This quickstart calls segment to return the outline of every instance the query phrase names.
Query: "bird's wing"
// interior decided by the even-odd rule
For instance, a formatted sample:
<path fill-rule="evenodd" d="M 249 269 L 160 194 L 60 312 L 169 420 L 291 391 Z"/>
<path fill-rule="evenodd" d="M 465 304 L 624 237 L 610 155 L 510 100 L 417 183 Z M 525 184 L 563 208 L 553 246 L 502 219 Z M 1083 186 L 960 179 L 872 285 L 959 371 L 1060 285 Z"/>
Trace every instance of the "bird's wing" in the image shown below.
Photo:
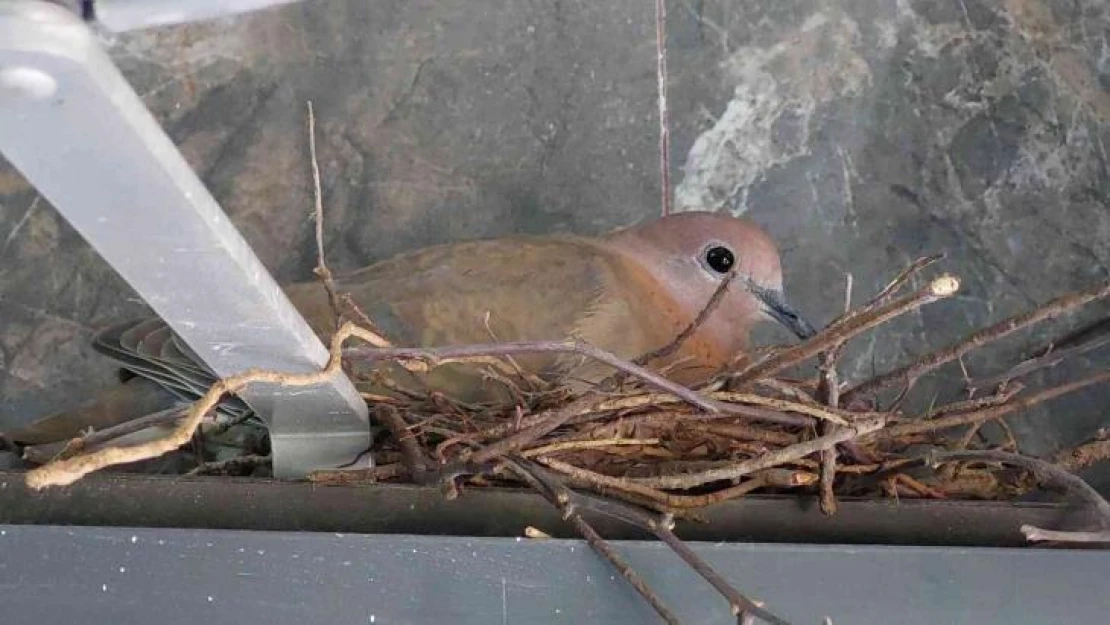
<path fill-rule="evenodd" d="M 632 303 L 626 301 L 622 260 L 591 241 L 573 238 L 518 238 L 434 246 L 396 257 L 336 280 L 337 292 L 350 294 L 353 301 L 399 346 L 442 346 L 497 342 L 577 339 L 588 340 L 628 358 L 637 355 L 644 341 L 637 320 L 630 318 Z M 468 401 L 503 400 L 486 368 L 467 363 L 443 365 L 420 376 L 425 385 Z M 331 315 L 321 285 L 305 284 L 286 290 L 319 333 L 327 328 Z M 556 377 L 581 359 L 557 354 L 533 354 L 513 357 L 515 364 L 500 369 L 500 373 L 511 373 L 513 365 L 544 378 Z M 599 375 L 582 369 L 583 376 L 592 379 Z"/>
<path fill-rule="evenodd" d="M 442 346 L 511 341 L 580 339 L 630 358 L 653 346 L 647 344 L 628 296 L 620 259 L 590 241 L 573 238 L 521 238 L 440 245 L 401 255 L 335 279 L 338 293 L 347 293 L 392 342 L 400 346 Z M 195 402 L 218 378 L 161 319 L 153 318 L 119 324 L 103 330 L 94 339 L 94 348 L 131 373 L 152 380 L 181 399 Z M 490 375 L 490 363 L 445 363 L 418 374 L 394 365 L 361 368 L 365 371 L 385 372 L 393 384 L 411 391 L 437 390 L 462 401 L 500 403 L 508 398 L 504 382 Z M 495 373 L 512 376 L 517 366 L 544 379 L 569 372 L 576 378 L 594 379 L 609 371 L 567 355 L 535 354 L 513 357 L 514 364 L 503 364 Z M 287 295 L 322 339 L 331 332 L 331 308 L 323 288 L 317 281 L 286 286 Z M 220 404 L 220 411 L 235 418 L 250 414 L 247 404 L 232 396 Z"/>

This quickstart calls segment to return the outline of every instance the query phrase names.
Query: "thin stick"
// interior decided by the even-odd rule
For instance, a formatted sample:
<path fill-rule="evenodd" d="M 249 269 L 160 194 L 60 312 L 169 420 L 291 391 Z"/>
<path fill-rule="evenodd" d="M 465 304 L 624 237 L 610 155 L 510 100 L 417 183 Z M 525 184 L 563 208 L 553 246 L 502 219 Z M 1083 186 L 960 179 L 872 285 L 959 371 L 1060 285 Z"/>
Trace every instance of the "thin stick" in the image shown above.
<path fill-rule="evenodd" d="M 666 623 L 673 624 L 681 623 L 674 614 L 636 571 L 584 520 L 571 503 L 568 492 L 552 485 L 544 483 L 518 462 L 507 462 L 506 466 L 559 510 L 565 519 L 569 520 L 592 548 L 615 568 L 652 607 Z"/>
<path fill-rule="evenodd" d="M 665 543 L 683 560 L 729 601 L 732 614 L 738 616 L 742 613 L 747 613 L 774 625 L 789 625 L 789 623 L 769 612 L 753 601 L 743 595 L 717 572 L 711 568 L 694 552 L 669 529 L 657 523 L 653 527 L 653 533 Z"/>
<path fill-rule="evenodd" d="M 271 455 L 248 454 L 243 456 L 234 457 L 226 460 L 202 463 L 185 474 L 190 476 L 211 475 L 229 475 L 247 469 L 251 469 L 267 465 L 271 462 Z"/>
<path fill-rule="evenodd" d="M 345 323 L 332 338 L 328 364 L 321 371 L 298 374 L 253 369 L 218 381 L 192 406 L 174 430 L 164 437 L 138 445 L 131 446 L 109 447 L 71 458 L 55 461 L 26 473 L 26 485 L 35 491 L 50 486 L 67 485 L 94 471 L 110 466 L 155 458 L 172 451 L 189 442 L 205 415 L 211 411 L 225 395 L 239 392 L 251 384 L 261 382 L 297 387 L 317 384 L 325 381 L 341 369 L 342 343 L 352 336 L 367 341 L 377 339 L 377 335 L 351 323 Z"/>
<path fill-rule="evenodd" d="M 706 304 L 692 322 L 687 326 L 668 344 L 660 348 L 636 358 L 633 362 L 638 365 L 645 365 L 654 360 L 668 357 L 677 351 L 694 333 L 716 309 L 738 274 L 735 266 L 716 288 Z"/>
<path fill-rule="evenodd" d="M 1096 349 L 1110 343 L 1110 332 L 1109 332 L 1070 347 L 1053 350 L 1041 356 L 1027 360 L 998 375 L 968 381 L 966 388 L 971 389 L 978 389 L 993 388 L 1016 379 L 1024 377 L 1041 370 L 1053 367 L 1068 359 Z"/>
<path fill-rule="evenodd" d="M 611 563 L 620 573 L 652 607 L 663 620 L 669 624 L 680 625 L 680 622 L 674 614 L 650 588 L 642 577 L 632 569 L 630 564 L 622 557 L 578 514 L 572 513 L 569 518 L 571 523 L 593 549 Z"/>
<path fill-rule="evenodd" d="M 902 289 L 914 275 L 943 257 L 943 254 L 919 258 L 909 266 L 905 268 L 874 297 L 870 302 L 855 310 L 851 310 L 846 304 L 844 312 L 827 326 L 826 330 L 845 324 L 850 320 L 854 319 L 890 302 L 894 295 Z M 845 297 L 850 296 L 850 286 Z M 852 277 L 849 273 L 849 283 Z"/>
<path fill-rule="evenodd" d="M 760 470 L 787 463 L 834 446 L 838 444 L 879 430 L 886 423 L 884 418 L 862 419 L 837 431 L 806 442 L 800 443 L 771 452 L 757 458 L 743 461 L 732 466 L 712 469 L 692 474 L 629 479 L 639 485 L 668 489 L 687 489 L 715 481 L 736 479 Z"/>
<path fill-rule="evenodd" d="M 325 485 L 347 485 L 363 483 L 375 483 L 387 479 L 397 478 L 407 474 L 407 469 L 401 461 L 390 464 L 383 464 L 367 469 L 331 469 L 317 470 L 308 474 L 307 479 L 313 483 Z"/>
<path fill-rule="evenodd" d="M 432 348 L 413 347 L 407 348 L 377 348 L 357 347 L 344 350 L 344 356 L 353 360 L 371 361 L 386 360 L 416 360 L 434 363 L 450 360 L 459 360 L 530 353 L 574 353 L 600 361 L 632 376 L 655 388 L 672 394 L 704 410 L 711 412 L 720 412 L 722 408 L 720 404 L 705 399 L 695 392 L 604 350 L 585 343 L 569 341 L 521 341 L 513 342 Z"/>
<path fill-rule="evenodd" d="M 174 424 L 183 418 L 188 407 L 176 406 L 147 415 L 87 434 L 81 437 L 69 440 L 59 453 L 50 453 L 50 457 L 44 458 L 44 452 L 48 449 L 57 449 L 56 444 L 27 446 L 24 450 L 24 457 L 29 460 L 36 461 L 46 461 L 52 458 L 65 458 L 83 450 L 89 449 L 101 444 L 151 427 Z"/>
<path fill-rule="evenodd" d="M 832 515 L 836 513 L 838 507 L 834 491 L 834 486 L 836 477 L 838 453 L 835 445 L 821 452 L 819 507 L 825 515 Z M 841 346 L 836 346 L 821 355 L 821 377 L 818 389 L 818 397 L 823 399 L 830 408 L 837 409 L 839 401 L 839 384 L 836 363 Z M 835 425 L 825 421 L 820 426 L 821 433 L 827 435 L 835 433 L 837 429 Z"/>
<path fill-rule="evenodd" d="M 574 518 L 578 508 L 584 508 L 619 519 L 633 525 L 650 531 L 662 540 L 697 573 L 709 582 L 729 603 L 736 615 L 739 611 L 749 612 L 775 625 L 790 625 L 786 621 L 765 610 L 761 603 L 750 600 L 730 584 L 699 556 L 685 545 L 672 531 L 673 519 L 669 514 L 658 519 L 640 509 L 622 503 L 581 495 L 554 480 L 548 472 L 537 467 L 534 475 L 523 476 L 527 482 L 542 493 L 550 493 L 549 499 L 564 512 L 564 516 Z M 525 469 L 514 462 L 514 473 L 527 473 Z M 641 593 L 650 601 L 648 594 Z"/>
<path fill-rule="evenodd" d="M 839 408 L 839 378 L 836 366 L 843 343 L 834 346 L 819 356 L 820 362 L 819 368 L 820 374 L 817 390 L 817 398 L 833 409 Z M 823 514 L 831 516 L 836 513 L 838 507 L 834 489 L 837 470 L 838 453 L 836 445 L 822 451 L 820 455 L 819 493 L 819 506 Z M 848 315 L 851 311 L 852 274 L 848 273 L 847 277 L 844 310 L 844 315 Z M 829 423 L 821 423 L 819 432 L 826 435 L 836 433 L 836 426 Z M 883 300 L 882 292 L 877 300 Z"/>
<path fill-rule="evenodd" d="M 1058 531 L 1045 529 L 1026 524 L 1019 528 L 1029 542 L 1049 541 L 1071 543 L 1110 543 L 1110 531 L 1094 532 L 1072 531 Z"/>
<path fill-rule="evenodd" d="M 572 465 L 566 462 L 548 457 L 538 457 L 535 461 L 557 472 L 587 485 L 629 493 L 669 506 L 676 507 L 680 506 L 679 502 L 684 496 L 665 493 L 653 488 L 634 483 L 631 478 L 620 478 L 606 475 Z"/>
<path fill-rule="evenodd" d="M 1083 379 L 1056 387 L 1043 390 L 1035 394 L 1006 403 L 977 411 L 892 426 L 874 434 L 871 438 L 878 440 L 886 440 L 987 421 L 1024 409 L 1092 385 L 1110 381 L 1110 371 L 1104 371 Z"/>
<path fill-rule="evenodd" d="M 694 422 L 683 421 L 683 428 L 731 438 L 756 441 L 779 445 L 789 445 L 798 442 L 800 435 L 791 433 L 732 423 Z"/>
<path fill-rule="evenodd" d="M 672 211 L 672 200 L 670 188 L 669 152 L 668 89 L 667 56 L 666 43 L 666 23 L 667 17 L 665 0 L 656 0 L 655 6 L 656 16 L 657 83 L 660 135 L 659 142 L 660 158 L 661 208 L 663 217 L 668 216 Z"/>
<path fill-rule="evenodd" d="M 738 485 L 726 488 L 703 495 L 678 495 L 664 492 L 636 483 L 650 478 L 620 478 L 607 475 L 572 465 L 568 463 L 548 457 L 540 457 L 535 460 L 552 470 L 600 492 L 612 493 L 613 491 L 635 495 L 658 503 L 668 508 L 681 509 L 701 508 L 745 495 L 759 488 L 772 485 L 785 488 L 811 485 L 817 479 L 812 473 L 785 469 L 766 469 L 777 473 L 765 475 L 757 472 L 752 478 Z"/>
<path fill-rule="evenodd" d="M 520 453 L 521 457 L 529 458 L 549 454 L 584 449 L 593 449 L 617 446 L 650 446 L 659 444 L 661 439 L 655 438 L 636 439 L 616 438 L 596 440 L 581 440 L 561 441 L 525 450 Z"/>
<path fill-rule="evenodd" d="M 536 440 L 566 423 L 569 419 L 597 402 L 596 398 L 587 395 L 566 406 L 547 413 L 546 418 L 532 426 L 523 429 L 511 435 L 470 454 L 465 451 L 461 459 L 480 464 L 499 456 L 507 455 Z"/>
<path fill-rule="evenodd" d="M 909 384 L 922 376 L 951 361 L 959 358 L 971 351 L 1041 321 L 1051 319 L 1091 302 L 1110 295 L 1110 282 L 1087 291 L 1061 296 L 1032 311 L 1015 316 L 973 333 L 956 343 L 927 355 L 908 365 L 878 376 L 856 386 L 844 394 L 844 401 L 847 405 L 854 399 L 864 395 L 872 394 L 894 385 Z"/>
<path fill-rule="evenodd" d="M 973 399 L 963 400 L 952 402 L 933 409 L 924 415 L 921 419 L 926 420 L 935 419 L 945 415 L 956 413 L 966 413 L 1000 405 L 1009 401 L 1024 389 L 1020 383 L 1008 385 L 1004 390 L 996 394 Z"/>
<path fill-rule="evenodd" d="M 380 421 L 389 429 L 401 451 L 402 457 L 402 462 L 415 482 L 422 483 L 432 464 L 421 447 L 414 434 L 395 407 L 385 404 L 381 404 L 376 411 Z"/>
<path fill-rule="evenodd" d="M 1062 452 L 1056 456 L 1056 464 L 1067 471 L 1078 471 L 1098 462 L 1110 459 L 1110 439 L 1096 439 L 1085 443 L 1075 448 Z"/>
<path fill-rule="evenodd" d="M 1033 472 L 1036 477 L 1042 481 L 1060 486 L 1077 495 L 1096 510 L 1099 514 L 1104 527 L 1110 527 L 1110 503 L 1097 491 L 1079 477 L 1041 459 L 1022 455 L 996 451 L 968 451 L 932 451 L 928 457 L 929 463 L 934 466 L 941 462 L 954 461 L 972 461 L 995 462 L 1017 466 Z"/>
<path fill-rule="evenodd" d="M 324 222 L 320 171 L 317 158 L 315 131 L 315 119 L 312 101 L 307 101 L 309 142 L 311 166 L 314 189 L 315 236 L 318 258 L 314 272 L 319 278 L 327 293 L 333 317 L 333 324 L 337 331 L 342 321 L 342 317 L 339 299 L 336 292 L 333 277 L 326 263 L 325 259 L 323 226 Z"/>
<path fill-rule="evenodd" d="M 939 254 L 919 258 L 906 268 L 888 284 L 875 298 L 875 302 L 886 302 L 899 290 L 908 282 L 911 277 L 925 268 L 944 258 L 945 254 Z"/>
<path fill-rule="evenodd" d="M 924 305 L 955 294 L 959 287 L 959 280 L 950 275 L 943 275 L 913 294 L 831 326 L 804 342 L 775 354 L 763 361 L 748 367 L 734 376 L 734 384 L 740 384 L 771 376 L 789 367 L 806 360 L 845 342 L 852 337 L 909 311 Z M 848 398 L 844 398 L 843 403 L 849 404 Z"/>

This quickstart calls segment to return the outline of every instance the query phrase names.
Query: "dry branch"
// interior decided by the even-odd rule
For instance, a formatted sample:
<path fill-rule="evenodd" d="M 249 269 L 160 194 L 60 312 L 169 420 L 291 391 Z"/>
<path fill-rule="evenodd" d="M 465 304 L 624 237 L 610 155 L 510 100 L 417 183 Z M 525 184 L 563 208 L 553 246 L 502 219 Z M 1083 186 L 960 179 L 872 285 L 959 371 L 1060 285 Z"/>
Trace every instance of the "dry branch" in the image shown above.
<path fill-rule="evenodd" d="M 1020 530 L 1029 542 L 1036 542 L 1051 541 L 1069 543 L 1110 543 L 1110 531 L 1093 532 L 1077 531 L 1058 531 L 1045 529 L 1026 524 L 1021 526 Z"/>
<path fill-rule="evenodd" d="M 1110 381 L 1110 371 L 1103 371 L 1077 381 L 1044 390 L 1029 396 L 979 410 L 910 423 L 891 426 L 875 434 L 874 438 L 887 440 L 944 429 L 988 421 L 1025 409 L 1085 387 Z"/>
<path fill-rule="evenodd" d="M 658 108 L 660 133 L 659 142 L 661 208 L 662 216 L 668 216 L 672 211 L 672 199 L 670 185 L 669 123 L 668 116 L 668 83 L 666 37 L 667 14 L 665 0 L 656 0 L 655 6 L 656 30 L 657 74 Z"/>
<path fill-rule="evenodd" d="M 1076 495 L 1097 511 L 1104 528 L 1110 528 L 1110 503 L 1082 479 L 1044 460 L 1023 455 L 994 451 L 954 451 L 950 452 L 934 451 L 929 457 L 929 462 L 934 465 L 943 462 L 956 460 L 963 461 L 997 462 L 1017 466 L 1032 472 L 1041 480 L 1061 487 Z"/>
<path fill-rule="evenodd" d="M 793 445 L 767 454 L 761 457 L 743 461 L 731 467 L 705 471 L 697 474 L 634 479 L 635 483 L 656 488 L 677 489 L 691 488 L 716 481 L 736 479 L 759 470 L 784 464 L 832 447 L 838 444 L 876 431 L 883 427 L 885 420 L 881 417 L 857 421 L 835 432 L 810 441 Z"/>
<path fill-rule="evenodd" d="M 959 287 L 959 281 L 953 276 L 945 275 L 935 279 L 925 287 L 908 296 L 878 307 L 863 314 L 852 316 L 840 323 L 830 326 L 805 342 L 776 354 L 737 373 L 733 378 L 734 385 L 772 376 L 789 367 L 809 359 L 863 332 L 926 304 L 954 295 Z M 849 403 L 846 397 L 844 403 Z"/>
<path fill-rule="evenodd" d="M 271 371 L 252 370 L 220 380 L 214 384 L 202 398 L 193 404 L 182 421 L 167 436 L 138 445 L 121 447 L 110 447 L 48 464 L 29 471 L 26 476 L 26 484 L 33 489 L 67 485 L 90 473 L 110 466 L 155 458 L 172 451 L 189 442 L 204 416 L 214 409 L 225 395 L 237 393 L 251 384 L 261 382 L 296 387 L 322 383 L 341 369 L 341 345 L 349 338 L 353 337 L 368 341 L 378 339 L 377 335 L 348 322 L 341 327 L 331 341 L 330 356 L 326 366 L 321 371 L 301 374 L 294 374 Z"/>
<path fill-rule="evenodd" d="M 844 394 L 844 402 L 849 402 L 858 397 L 872 394 L 892 386 L 912 383 L 923 375 L 976 349 L 1038 322 L 1054 318 L 1086 304 L 1110 295 L 1110 283 L 1083 292 L 1066 295 L 1052 300 L 1038 309 L 1015 316 L 973 333 L 953 345 L 931 353 L 906 366 L 881 375 L 858 385 Z"/>
<path fill-rule="evenodd" d="M 1055 460 L 1057 465 L 1065 470 L 1073 472 L 1079 471 L 1099 462 L 1110 460 L 1110 439 L 1103 438 L 1089 441 L 1074 448 L 1058 454 Z"/>
<path fill-rule="evenodd" d="M 1069 346 L 1063 347 L 1067 338 L 1060 342 L 1052 344 L 1041 356 L 1027 360 L 998 375 L 971 380 L 967 384 L 967 389 L 981 389 L 994 388 L 1045 369 L 1054 367 L 1068 359 L 1097 349 L 1110 343 L 1110 329 L 1106 319 L 1096 323 L 1094 329 L 1100 330 L 1096 334 Z"/>

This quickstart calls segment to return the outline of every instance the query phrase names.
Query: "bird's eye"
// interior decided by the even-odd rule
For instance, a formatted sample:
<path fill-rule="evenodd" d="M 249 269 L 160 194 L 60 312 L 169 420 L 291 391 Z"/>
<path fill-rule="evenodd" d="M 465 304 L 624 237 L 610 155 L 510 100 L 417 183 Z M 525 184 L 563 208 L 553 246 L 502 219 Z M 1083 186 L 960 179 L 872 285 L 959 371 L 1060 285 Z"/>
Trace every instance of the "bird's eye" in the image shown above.
<path fill-rule="evenodd" d="M 719 274 L 727 274 L 733 267 L 736 261 L 734 253 L 726 247 L 722 246 L 714 246 L 707 249 L 704 254 L 704 260 L 709 269 Z"/>

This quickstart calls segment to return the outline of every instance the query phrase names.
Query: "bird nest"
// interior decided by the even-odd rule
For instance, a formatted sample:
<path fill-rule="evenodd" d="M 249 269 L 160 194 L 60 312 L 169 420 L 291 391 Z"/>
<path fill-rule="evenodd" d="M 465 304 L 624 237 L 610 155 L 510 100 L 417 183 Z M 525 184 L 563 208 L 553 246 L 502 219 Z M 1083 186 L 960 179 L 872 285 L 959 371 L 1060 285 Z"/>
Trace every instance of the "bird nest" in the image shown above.
<path fill-rule="evenodd" d="M 767 348 L 746 356 L 701 388 L 682 387 L 648 368 L 652 360 L 672 353 L 711 311 L 731 282 L 726 280 L 695 322 L 669 346 L 630 362 L 585 344 L 561 342 L 507 343 L 433 349 L 390 347 L 368 328 L 347 324 L 334 336 L 331 364 L 318 374 L 294 375 L 256 371 L 220 381 L 199 401 L 172 436 L 137 447 L 106 447 L 87 454 L 79 438 L 58 459 L 28 473 L 31 486 L 69 482 L 94 469 L 158 456 L 187 444 L 221 397 L 257 380 L 298 385 L 316 382 L 338 370 L 344 360 L 394 360 L 414 369 L 442 360 L 499 359 L 512 364 L 512 355 L 540 351 L 572 352 L 613 365 L 615 375 L 583 393 L 555 387 L 541 390 L 499 375 L 496 382 L 510 386 L 517 399 L 512 410 L 461 404 L 435 393 L 367 397 L 373 412 L 390 433 L 374 443 L 374 468 L 315 472 L 309 478 L 317 483 L 408 482 L 440 485 L 453 496 L 459 487 L 528 482 L 520 473 L 541 471 L 566 485 L 660 512 L 680 514 L 753 493 L 819 493 L 823 511 L 834 513 L 838 496 L 908 497 L 946 499 L 1012 499 L 1028 492 L 1038 483 L 1030 459 L 1016 455 L 1017 445 L 1004 417 L 1073 391 L 1110 380 L 1107 370 L 1051 388 L 1027 389 L 1022 378 L 1108 342 L 1105 333 L 1022 362 L 1000 375 L 966 382 L 962 399 L 914 415 L 901 408 L 901 399 L 920 377 L 1002 337 L 1110 294 L 1110 285 L 1057 298 L 1043 306 L 978 331 L 956 343 L 850 388 L 837 380 L 837 357 L 848 340 L 907 312 L 957 293 L 958 279 L 945 274 L 914 290 L 908 288 L 912 277 L 937 259 L 933 256 L 911 265 L 869 302 L 839 317 L 815 336 L 796 345 Z M 1099 437 L 1058 457 L 1056 465 L 1071 472 L 1110 455 L 1110 442 Z M 195 467 L 193 473 L 244 474 L 269 461 L 264 455 L 248 454 Z M 997 447 L 973 449 L 980 426 L 993 421 L 1001 425 L 1006 438 Z M 810 378 L 788 377 L 783 372 L 815 360 L 817 373 Z M 894 388 L 902 392 L 881 408 L 878 395 Z M 364 339 L 370 345 L 342 348 L 351 337 Z"/>
<path fill-rule="evenodd" d="M 540 393 L 513 386 L 519 402 L 512 412 L 462 405 L 435 394 L 377 401 L 373 409 L 391 434 L 374 450 L 374 469 L 318 472 L 310 477 L 315 482 L 395 481 L 439 484 L 453 497 L 460 486 L 530 482 L 520 473 L 540 471 L 568 486 L 664 513 L 681 514 L 751 493 L 818 493 L 825 513 L 835 512 L 837 496 L 907 497 L 945 499 L 1014 499 L 1038 484 L 1040 461 L 1016 454 L 1018 445 L 1004 418 L 1072 391 L 1110 380 L 1106 370 L 1053 388 L 1028 389 L 1021 379 L 1107 342 L 1103 335 L 1021 362 L 1001 375 L 966 382 L 962 399 L 913 415 L 899 406 L 913 383 L 941 366 L 1019 330 L 1110 294 L 1110 285 L 1061 297 L 1039 308 L 975 332 L 963 340 L 848 389 L 837 378 L 837 358 L 847 341 L 904 313 L 957 293 L 958 279 L 943 274 L 917 290 L 907 289 L 912 277 L 937 259 L 924 258 L 905 270 L 871 301 L 841 316 L 814 337 L 796 345 L 766 349 L 748 356 L 701 388 L 681 388 L 642 366 L 676 348 L 695 328 L 697 321 L 668 347 L 629 363 L 586 345 L 562 343 L 507 344 L 434 350 L 351 349 L 349 357 L 396 357 L 426 361 L 450 358 L 509 356 L 532 351 L 570 351 L 614 365 L 615 375 L 584 394 L 557 389 Z M 1059 457 L 1057 467 L 1073 471 L 1107 456 L 1110 441 L 1096 439 Z M 1007 434 L 999 445 L 974 449 L 980 427 L 993 420 Z M 782 372 L 816 359 L 818 374 L 809 378 L 787 377 Z M 879 407 L 878 395 L 893 388 L 901 391 L 887 406 Z"/>
<path fill-rule="evenodd" d="M 870 301 L 842 315 L 812 337 L 796 345 L 771 347 L 746 355 L 701 388 L 682 387 L 649 367 L 654 359 L 670 355 L 712 311 L 736 277 L 725 280 L 695 321 L 668 346 L 630 362 L 586 344 L 567 342 L 506 343 L 440 348 L 399 348 L 388 345 L 359 310 L 332 337 L 329 363 L 321 372 L 305 374 L 253 371 L 219 381 L 183 415 L 167 415 L 179 424 L 170 436 L 135 446 L 113 446 L 102 431 L 71 442 L 61 456 L 26 474 L 31 488 L 70 483 L 97 469 L 158 457 L 187 445 L 212 424 L 205 420 L 222 398 L 258 381 L 296 386 L 315 384 L 340 371 L 345 363 L 393 361 L 415 370 L 446 360 L 473 360 L 513 365 L 512 355 L 539 352 L 567 352 L 609 363 L 615 374 L 583 392 L 562 388 L 539 389 L 490 372 L 518 398 L 512 410 L 460 404 L 440 394 L 403 392 L 367 398 L 374 415 L 389 433 L 374 442 L 374 468 L 319 471 L 308 476 L 315 483 L 401 482 L 440 486 L 448 498 L 458 497 L 461 489 L 512 484 L 532 488 L 549 500 L 664 615 L 657 598 L 578 513 L 583 510 L 600 511 L 635 524 L 659 536 L 726 597 L 735 611 L 773 622 L 783 622 L 729 586 L 671 532 L 674 517 L 696 517 L 698 509 L 753 493 L 818 494 L 823 512 L 834 514 L 839 496 L 951 499 L 1013 499 L 1046 482 L 1075 492 L 1107 522 L 1098 532 L 1058 532 L 1027 526 L 1022 528 L 1030 540 L 1110 541 L 1110 505 L 1072 472 L 1110 456 L 1110 441 L 1102 434 L 1051 461 L 1021 455 L 1004 418 L 1049 400 L 1110 379 L 1110 371 L 1101 370 L 1057 386 L 1035 389 L 1022 383 L 1030 375 L 1107 343 L 1110 333 L 1096 332 L 1016 364 L 1000 375 L 964 382 L 961 399 L 914 414 L 902 408 L 902 398 L 922 376 L 1008 335 L 1110 295 L 1110 284 L 1060 297 L 1040 307 L 979 330 L 957 342 L 855 386 L 842 385 L 837 376 L 837 358 L 849 340 L 910 311 L 956 294 L 959 281 L 943 274 L 914 289 L 910 280 L 938 258 L 930 257 L 912 264 Z M 195 467 L 192 473 L 247 474 L 268 463 L 268 456 L 248 454 Z M 975 434 L 987 422 L 997 422 L 1006 434 L 998 445 L 985 445 Z M 816 362 L 816 373 L 808 378 L 786 372 Z M 339 319 L 345 308 L 322 271 Z M 879 397 L 894 393 L 897 397 L 882 406 Z M 345 346 L 353 338 L 366 345 Z"/>

